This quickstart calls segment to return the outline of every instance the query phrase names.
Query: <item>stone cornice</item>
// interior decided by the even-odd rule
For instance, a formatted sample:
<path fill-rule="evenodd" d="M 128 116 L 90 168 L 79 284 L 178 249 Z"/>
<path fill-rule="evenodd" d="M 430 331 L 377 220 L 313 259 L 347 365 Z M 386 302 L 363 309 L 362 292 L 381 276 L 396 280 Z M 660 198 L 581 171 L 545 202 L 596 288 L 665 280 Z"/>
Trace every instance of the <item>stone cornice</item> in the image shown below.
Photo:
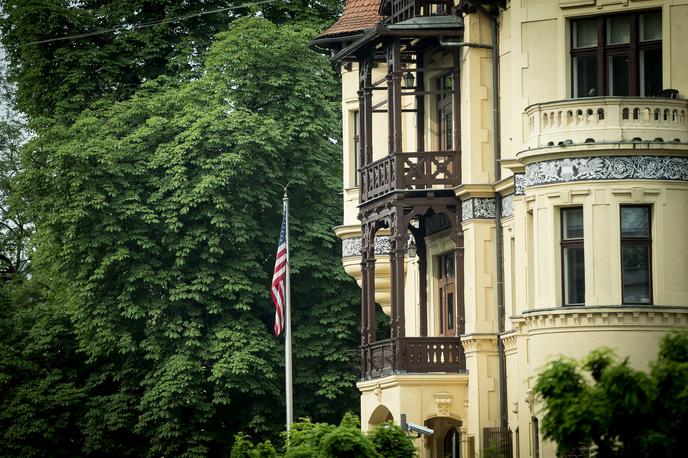
<path fill-rule="evenodd" d="M 598 156 L 620 156 L 639 155 L 643 154 L 657 156 L 671 156 L 684 157 L 688 155 L 688 145 L 681 143 L 662 143 L 640 142 L 629 142 L 625 143 L 619 142 L 620 143 L 580 144 L 576 144 L 568 146 L 547 147 L 530 149 L 521 151 L 517 155 L 518 160 L 525 166 L 532 163 L 547 160 L 564 159 L 568 158 Z"/>
<path fill-rule="evenodd" d="M 594 330 L 623 327 L 628 328 L 649 328 L 653 329 L 662 328 L 685 328 L 688 324 L 688 307 L 636 306 L 589 306 L 585 307 L 579 307 L 537 310 L 531 310 L 524 312 L 525 326 L 529 334 L 552 331 L 564 328 L 587 328 Z"/>
<path fill-rule="evenodd" d="M 498 334 L 470 334 L 461 336 L 461 341 L 466 354 L 478 352 L 490 352 L 497 351 Z"/>
<path fill-rule="evenodd" d="M 504 159 L 500 161 L 501 166 L 512 171 L 512 173 L 524 173 L 526 167 L 519 160 L 515 159 Z"/>
<path fill-rule="evenodd" d="M 361 224 L 355 224 L 353 225 L 344 225 L 338 226 L 333 229 L 336 236 L 341 239 L 354 238 L 361 238 Z M 389 236 L 389 230 L 385 228 L 382 228 L 377 231 L 376 236 Z"/>
<path fill-rule="evenodd" d="M 517 343 L 519 335 L 516 331 L 517 330 L 513 330 L 508 333 L 502 334 L 500 338 L 503 343 L 504 347 L 505 354 L 512 354 L 516 352 L 517 347 Z"/>
<path fill-rule="evenodd" d="M 358 382 L 357 387 L 363 393 L 374 391 L 378 386 L 382 389 L 387 389 L 406 386 L 419 386 L 417 385 L 428 386 L 467 385 L 469 376 L 466 372 L 465 374 L 396 374 L 381 378 Z"/>
<path fill-rule="evenodd" d="M 470 198 L 479 197 L 494 197 L 495 193 L 494 186 L 490 184 L 463 184 L 455 188 L 455 195 L 463 200 Z"/>
<path fill-rule="evenodd" d="M 505 178 L 495 183 L 494 186 L 495 191 L 502 195 L 510 194 L 514 192 L 514 176 L 512 175 Z"/>

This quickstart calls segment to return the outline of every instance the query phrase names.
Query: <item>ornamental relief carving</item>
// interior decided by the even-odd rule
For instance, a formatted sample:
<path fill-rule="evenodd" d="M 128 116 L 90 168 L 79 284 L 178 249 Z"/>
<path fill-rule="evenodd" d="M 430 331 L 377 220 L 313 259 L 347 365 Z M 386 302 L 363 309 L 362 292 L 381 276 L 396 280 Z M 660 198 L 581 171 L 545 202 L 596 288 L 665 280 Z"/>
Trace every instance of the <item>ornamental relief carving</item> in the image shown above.
<path fill-rule="evenodd" d="M 526 187 L 552 183 L 595 180 L 644 179 L 665 180 L 688 181 L 688 158 L 682 157 L 642 156 L 602 156 L 598 157 L 586 157 L 544 161 L 526 165 Z"/>
<path fill-rule="evenodd" d="M 362 239 L 354 237 L 355 238 L 349 238 L 342 240 L 342 257 L 361 256 Z M 376 236 L 374 240 L 374 251 L 375 255 L 387 255 L 391 250 L 391 241 L 389 236 Z"/>
<path fill-rule="evenodd" d="M 472 204 L 471 199 L 467 199 L 469 200 L 462 201 L 462 221 L 466 221 L 472 219 L 473 219 L 473 208 Z"/>
<path fill-rule="evenodd" d="M 434 393 L 433 397 L 435 402 L 437 416 L 450 416 L 450 408 L 452 403 L 453 397 L 450 393 L 442 392 L 440 393 Z"/>
<path fill-rule="evenodd" d="M 514 215 L 513 199 L 514 195 L 510 194 L 503 197 L 502 200 L 501 214 L 501 218 L 506 218 Z"/>
<path fill-rule="evenodd" d="M 462 221 L 467 221 L 471 219 L 494 219 L 496 214 L 495 198 L 470 198 L 462 201 Z"/>
<path fill-rule="evenodd" d="M 514 176 L 514 194 L 517 196 L 521 196 L 525 195 L 526 179 L 525 174 L 521 173 L 515 173 Z"/>

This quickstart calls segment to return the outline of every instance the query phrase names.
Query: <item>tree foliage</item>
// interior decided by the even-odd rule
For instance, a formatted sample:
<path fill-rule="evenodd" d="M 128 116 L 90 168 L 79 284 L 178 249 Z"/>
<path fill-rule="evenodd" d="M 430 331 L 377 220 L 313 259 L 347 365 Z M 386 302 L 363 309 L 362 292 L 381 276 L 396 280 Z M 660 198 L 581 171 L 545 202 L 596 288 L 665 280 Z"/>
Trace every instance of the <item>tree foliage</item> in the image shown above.
<path fill-rule="evenodd" d="M 417 456 L 416 448 L 400 427 L 390 422 L 378 426 L 367 435 L 361 433 L 359 418 L 347 412 L 338 426 L 325 423 L 314 423 L 307 419 L 295 423 L 289 433 L 284 458 L 310 458 L 314 457 L 329 458 L 411 458 Z M 236 438 L 231 454 L 232 458 L 256 458 L 266 456 L 277 456 L 260 454 L 264 449 L 274 453 L 269 442 L 261 443 L 256 446 L 244 435 L 240 434 Z"/>
<path fill-rule="evenodd" d="M 28 266 L 29 241 L 33 228 L 31 223 L 26 219 L 24 209 L 24 199 L 16 193 L 15 184 L 17 176 L 22 169 L 20 158 L 20 148 L 26 142 L 30 135 L 23 117 L 13 109 L 13 86 L 7 81 L 6 74 L 7 70 L 4 62 L 0 62 L 0 280 L 6 282 L 26 277 Z M 4 55 L 0 49 L 0 58 Z"/>
<path fill-rule="evenodd" d="M 228 453 L 234 432 L 245 430 L 262 437 L 277 434 L 283 422 L 283 346 L 271 333 L 274 308 L 268 294 L 282 209 L 282 183 L 290 182 L 295 394 L 296 414 L 327 420 L 356 405 L 356 286 L 342 271 L 332 228 L 340 219 L 339 94 L 327 59 L 308 50 L 305 43 L 316 31 L 303 25 L 276 26 L 265 19 L 240 19 L 216 39 L 193 80 L 161 76 L 143 83 L 138 91 L 118 103 L 105 96 L 74 117 L 73 124 L 33 119 L 39 135 L 25 146 L 19 192 L 27 199 L 35 230 L 34 280 L 47 287 L 38 306 L 25 309 L 35 317 L 44 312 L 46 321 L 35 325 L 52 327 L 45 337 L 21 329 L 9 342 L 7 352 L 22 366 L 25 358 L 41 358 L 17 378 L 4 376 L 1 423 L 15 426 L 3 434 L 0 449 L 11 455 L 184 456 L 215 456 Z"/>
<path fill-rule="evenodd" d="M 332 22 L 342 7 L 339 0 L 310 1 L 300 0 L 290 2 L 263 0 L 252 2 L 237 0 L 89 0 L 77 1 L 55 0 L 5 0 L 0 25 L 4 45 L 13 64 L 11 75 L 18 88 L 17 99 L 19 109 L 33 118 L 42 117 L 71 122 L 83 110 L 97 100 L 121 101 L 132 97 L 143 83 L 165 75 L 179 79 L 180 75 L 195 76 L 214 37 L 238 17 L 259 13 L 278 24 L 295 19 L 320 25 Z"/>
<path fill-rule="evenodd" d="M 539 376 L 534 390 L 543 402 L 545 415 L 542 424 L 544 436 L 556 442 L 559 453 L 576 450 L 583 445 L 593 445 L 597 457 L 684 456 L 688 455 L 688 442 L 684 436 L 688 426 L 688 333 L 673 333 L 663 339 L 657 360 L 648 374 L 630 367 L 627 360 L 619 361 L 609 349 L 595 350 L 582 362 L 561 359 L 551 362 Z"/>

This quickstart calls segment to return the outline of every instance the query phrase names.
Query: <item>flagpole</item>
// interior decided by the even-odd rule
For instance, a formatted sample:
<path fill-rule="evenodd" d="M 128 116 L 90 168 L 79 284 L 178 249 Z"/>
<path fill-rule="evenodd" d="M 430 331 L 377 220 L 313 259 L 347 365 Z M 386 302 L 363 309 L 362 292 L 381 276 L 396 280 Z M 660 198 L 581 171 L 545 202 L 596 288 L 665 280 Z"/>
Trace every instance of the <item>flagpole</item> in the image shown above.
<path fill-rule="evenodd" d="M 285 331 L 285 374 L 286 396 L 286 429 L 289 433 L 293 420 L 293 398 L 292 375 L 291 327 L 291 315 L 290 280 L 290 259 L 289 236 L 289 205 L 288 201 L 287 188 L 285 187 L 283 197 L 286 232 L 285 238 L 286 244 L 286 278 L 285 283 L 286 287 L 285 302 L 286 316 Z"/>

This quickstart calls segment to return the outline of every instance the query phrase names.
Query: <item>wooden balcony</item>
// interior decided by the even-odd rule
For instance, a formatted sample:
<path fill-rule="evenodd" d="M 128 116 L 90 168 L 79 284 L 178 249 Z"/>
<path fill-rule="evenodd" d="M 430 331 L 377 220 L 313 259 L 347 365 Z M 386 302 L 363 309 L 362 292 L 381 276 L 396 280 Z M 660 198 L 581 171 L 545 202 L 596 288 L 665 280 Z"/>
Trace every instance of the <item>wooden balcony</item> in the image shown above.
<path fill-rule="evenodd" d="M 366 203 L 394 191 L 406 191 L 436 189 L 452 188 L 460 184 L 460 159 L 458 151 L 427 151 L 423 152 L 406 152 L 393 154 L 361 167 L 361 204 Z"/>
<path fill-rule="evenodd" d="M 405 373 L 457 373 L 466 370 L 465 355 L 459 337 L 405 337 L 403 338 L 389 339 L 375 342 L 362 348 L 363 378 L 368 379 L 383 377 L 394 374 Z"/>
<path fill-rule="evenodd" d="M 380 14 L 387 17 L 388 23 L 396 23 L 416 17 L 423 17 L 441 15 L 449 15 L 454 4 L 453 0 L 382 0 L 380 8 Z"/>

